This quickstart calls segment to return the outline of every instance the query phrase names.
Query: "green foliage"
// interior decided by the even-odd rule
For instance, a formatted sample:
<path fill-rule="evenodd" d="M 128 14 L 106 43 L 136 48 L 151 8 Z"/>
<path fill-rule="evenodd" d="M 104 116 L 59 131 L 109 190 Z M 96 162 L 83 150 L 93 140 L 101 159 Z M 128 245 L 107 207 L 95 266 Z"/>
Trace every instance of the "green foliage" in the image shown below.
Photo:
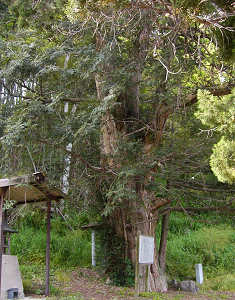
<path fill-rule="evenodd" d="M 126 245 L 124 244 L 123 240 L 119 238 L 111 228 L 108 228 L 98 232 L 98 237 L 97 256 L 98 266 L 102 268 L 115 286 L 134 286 L 134 272 L 133 267 L 130 261 L 125 256 L 125 249 Z"/>
<path fill-rule="evenodd" d="M 34 265 L 30 267 L 30 265 L 24 264 L 26 265 L 22 264 L 20 266 L 22 277 L 23 275 L 23 283 L 24 293 L 27 295 L 44 295 L 45 289 L 45 267 L 37 265 Z M 57 296 L 61 299 L 64 293 L 62 286 L 66 285 L 71 279 L 71 277 L 67 275 L 66 271 L 64 270 L 51 268 L 51 280 L 52 284 L 50 284 L 50 293 L 51 297 Z M 57 286 L 60 285 L 59 287 Z"/>
<path fill-rule="evenodd" d="M 213 153 L 211 156 L 210 164 L 213 172 L 217 175 L 219 181 L 223 182 L 227 182 L 231 184 L 235 183 L 235 170 L 234 166 L 235 162 L 235 142 L 230 140 L 223 137 L 222 137 L 220 141 L 213 147 Z"/>
<path fill-rule="evenodd" d="M 33 288 L 33 283 L 31 279 L 23 279 L 23 283 L 24 293 L 32 293 L 34 289 Z"/>
<path fill-rule="evenodd" d="M 175 213 L 170 215 L 169 230 L 169 239 L 173 239 L 177 237 L 178 236 L 183 236 L 186 234 L 188 234 L 201 229 L 201 228 L 205 225 L 195 220 L 193 223 L 191 217 L 187 215 L 183 215 L 179 213 Z M 161 229 L 159 225 L 158 228 L 157 228 L 159 232 L 158 236 L 160 236 L 160 231 Z"/>
<path fill-rule="evenodd" d="M 234 63 L 235 61 L 235 35 L 233 30 L 229 31 L 231 30 L 225 31 L 225 32 L 218 29 L 215 31 L 215 35 L 217 39 L 220 46 L 220 51 L 224 60 L 228 61 L 230 63 Z M 233 16 L 227 20 L 223 22 L 223 26 L 231 29 L 235 27 L 235 17 Z"/>
<path fill-rule="evenodd" d="M 223 74 L 225 83 L 229 83 L 231 68 L 230 64 L 221 65 L 217 44 L 214 40 L 213 22 L 204 24 L 202 18 L 206 16 L 216 16 L 221 12 L 207 1 L 191 0 L 153 2 L 154 10 L 142 10 L 140 5 L 146 5 L 145 1 L 122 1 L 50 0 L 46 1 L 18 0 L 9 2 L 5 0 L 0 3 L 1 28 L 0 53 L 1 68 L 0 73 L 0 146 L 1 150 L 0 169 L 1 176 L 8 176 L 19 172 L 30 173 L 35 169 L 42 170 L 53 183 L 61 187 L 61 180 L 66 170 L 66 162 L 70 161 L 69 187 L 70 203 L 66 209 L 72 214 L 71 224 L 74 229 L 92 219 L 96 220 L 113 213 L 116 208 L 139 201 L 140 190 L 149 193 L 151 199 L 162 196 L 171 199 L 173 204 L 180 200 L 182 204 L 189 203 L 196 207 L 207 204 L 205 191 L 182 190 L 180 186 L 172 187 L 175 181 L 189 182 L 189 186 L 200 181 L 204 184 L 210 175 L 208 159 L 212 145 L 197 135 L 199 126 L 192 114 L 186 112 L 188 95 L 193 94 L 199 88 L 216 88 L 221 85 L 219 74 Z M 90 242 L 86 234 L 78 230 L 67 232 L 65 223 L 54 218 L 52 237 L 52 264 L 70 266 L 89 264 Z M 44 221 L 36 211 L 21 223 L 22 234 L 15 235 L 13 241 L 13 251 L 19 255 L 22 262 L 27 262 L 25 256 L 32 263 L 40 265 L 44 260 L 45 240 Z M 101 244 L 110 250 L 104 262 L 115 284 L 131 284 L 133 280 L 133 271 L 130 264 L 123 255 L 126 246 L 111 232 L 107 232 L 107 237 L 101 237 Z M 235 130 L 229 117 L 234 117 L 232 106 L 234 98 L 223 98 L 223 105 L 206 92 L 198 92 L 203 104 L 199 117 L 205 116 L 207 110 L 213 114 L 212 104 L 226 113 L 210 118 L 222 132 L 227 131 L 226 138 L 231 138 Z M 107 111 L 111 114 L 118 134 L 112 136 L 112 130 L 106 132 L 117 147 L 106 156 L 102 142 L 105 117 Z M 221 152 L 230 159 L 223 167 L 232 168 L 232 145 L 223 140 L 231 148 Z M 141 114 L 133 119 L 132 110 L 135 99 Z M 228 2 L 217 0 L 219 7 L 225 9 Z M 163 140 L 158 144 L 155 140 L 162 130 Z M 190 223 L 183 218 L 177 221 L 179 226 Z M 71 154 L 65 149 L 70 142 L 72 146 Z M 68 102 L 68 113 L 65 112 L 64 100 Z M 146 149 L 146 145 L 154 148 L 150 154 Z M 225 45 L 231 51 L 231 42 Z M 177 112 L 173 117 L 168 116 L 173 112 Z M 184 108 L 184 114 L 177 113 Z M 76 211 L 83 211 L 78 217 Z M 213 202 L 211 194 L 208 201 Z M 109 158 L 114 163 L 109 165 Z"/>
<path fill-rule="evenodd" d="M 203 289 L 207 290 L 224 291 L 235 291 L 235 272 L 227 274 L 226 273 L 218 275 L 216 274 L 214 274 L 213 278 L 206 279 L 205 283 L 203 285 Z"/>
<path fill-rule="evenodd" d="M 169 275 L 173 278 L 178 278 L 183 279 L 187 278 L 192 279 L 195 277 L 195 269 L 194 265 L 198 263 L 203 263 L 204 274 L 205 278 L 213 278 L 217 274 L 233 272 L 233 263 L 235 247 L 235 234 L 233 228 L 226 226 L 217 226 L 215 227 L 203 228 L 197 231 L 186 234 L 185 235 L 172 238 L 168 243 L 167 256 L 167 268 Z"/>
<path fill-rule="evenodd" d="M 198 110 L 195 115 L 202 121 L 202 123 L 210 127 L 209 131 L 213 132 L 214 131 L 218 132 L 222 136 L 219 142 L 214 146 L 210 161 L 211 166 L 213 171 L 220 181 L 225 182 L 231 183 L 231 184 L 235 182 L 235 172 L 234 167 L 235 161 L 234 152 L 235 146 L 234 142 L 235 130 L 235 111 L 234 107 L 235 97 L 235 90 L 233 90 L 231 94 L 227 96 L 221 97 L 215 97 L 211 95 L 208 91 L 198 91 L 198 98 L 199 99 L 198 106 Z"/>
<path fill-rule="evenodd" d="M 235 132 L 235 113 L 234 109 L 235 95 L 235 90 L 234 88 L 230 95 L 225 96 L 221 97 L 216 97 L 212 95 L 209 91 L 201 90 L 198 91 L 198 110 L 195 114 L 196 117 L 201 120 L 203 124 L 209 126 L 213 131 L 213 129 L 227 136 L 232 137 Z"/>
<path fill-rule="evenodd" d="M 52 266 L 60 266 L 62 265 L 67 267 L 82 266 L 86 266 L 90 265 L 91 259 L 91 248 L 89 235 L 85 232 L 79 230 L 73 231 L 68 230 L 63 222 L 52 220 L 51 245 L 51 262 Z M 20 228 L 19 233 L 14 235 L 12 238 L 12 243 L 11 247 L 13 255 L 18 255 L 19 259 L 22 264 L 30 263 L 34 265 L 41 265 L 45 263 L 46 235 L 46 225 L 45 228 L 43 222 L 40 222 L 40 227 L 37 228 L 37 222 L 34 220 L 33 227 L 25 225 Z M 55 226 L 53 230 L 53 225 Z"/>
<path fill-rule="evenodd" d="M 205 3 L 199 0 L 175 0 L 171 2 L 173 2 L 175 6 L 181 8 L 185 10 L 194 10 L 198 12 L 200 11 L 201 13 L 202 11 L 205 13 L 211 12 L 213 10 L 213 6 L 209 3 L 207 2 Z"/>

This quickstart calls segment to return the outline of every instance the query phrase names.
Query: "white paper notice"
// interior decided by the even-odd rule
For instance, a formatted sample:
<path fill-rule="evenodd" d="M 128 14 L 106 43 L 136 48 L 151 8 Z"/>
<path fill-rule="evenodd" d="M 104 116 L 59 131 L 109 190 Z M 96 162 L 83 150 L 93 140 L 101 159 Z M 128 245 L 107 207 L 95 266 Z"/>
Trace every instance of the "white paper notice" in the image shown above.
<path fill-rule="evenodd" d="M 149 236 L 144 236 L 140 235 L 139 238 L 139 263 L 142 264 L 153 264 L 154 260 L 154 238 Z"/>

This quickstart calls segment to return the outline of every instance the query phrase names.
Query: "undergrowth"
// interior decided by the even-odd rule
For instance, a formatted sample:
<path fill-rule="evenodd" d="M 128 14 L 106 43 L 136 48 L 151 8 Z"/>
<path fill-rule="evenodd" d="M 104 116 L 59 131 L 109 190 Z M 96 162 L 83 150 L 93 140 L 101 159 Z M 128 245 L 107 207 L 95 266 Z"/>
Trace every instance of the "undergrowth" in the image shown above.
<path fill-rule="evenodd" d="M 100 231 L 98 235 L 97 257 L 98 263 L 98 267 L 103 269 L 113 284 L 117 286 L 133 286 L 135 277 L 134 273 L 134 269 L 129 259 L 125 258 L 125 244 L 114 232 L 111 228 L 107 228 Z"/>
<path fill-rule="evenodd" d="M 180 280 L 191 279 L 195 280 L 195 264 L 199 263 L 203 263 L 204 282 L 201 288 L 204 290 L 235 291 L 235 274 L 234 270 L 235 252 L 235 231 L 232 226 L 223 224 L 215 226 L 206 226 L 198 222 L 191 223 L 188 217 L 173 215 L 170 221 L 169 235 L 167 247 L 167 272 L 170 278 Z M 44 285 L 45 275 L 46 224 L 44 215 L 40 210 L 36 210 L 28 213 L 18 221 L 18 227 L 19 233 L 12 235 L 11 244 L 11 254 L 18 256 L 25 289 L 36 294 L 41 292 Z M 51 273 L 52 285 L 51 289 L 56 296 L 58 289 L 52 284 L 60 282 L 63 285 L 70 281 L 69 272 L 77 267 L 91 267 L 91 239 L 90 232 L 82 231 L 78 229 L 74 230 L 70 230 L 64 221 L 59 217 L 54 216 L 51 221 L 52 225 L 51 238 Z M 99 233 L 96 243 L 97 245 L 96 260 L 99 266 L 105 270 L 104 277 L 109 277 L 114 285 L 125 286 L 134 286 L 134 271 L 130 261 L 125 258 L 125 245 L 110 229 Z M 84 214 L 80 220 L 78 215 L 78 222 L 84 222 Z"/>
<path fill-rule="evenodd" d="M 61 235 L 52 230 L 51 235 L 51 262 L 52 266 L 59 266 L 63 265 L 64 267 L 85 266 L 89 266 L 91 259 L 91 248 L 89 238 L 85 232 L 78 230 L 72 232 L 68 231 L 65 235 Z M 17 255 L 21 263 L 25 263 L 33 265 L 40 265 L 45 262 L 46 240 L 46 232 L 42 230 L 36 230 L 32 228 L 26 228 L 12 238 L 11 248 L 13 255 Z"/>
<path fill-rule="evenodd" d="M 181 279 L 195 279 L 195 264 L 202 263 L 204 273 L 205 281 L 217 277 L 221 275 L 220 280 L 226 280 L 224 274 L 234 274 L 235 244 L 235 230 L 229 226 L 221 225 L 220 226 L 208 227 L 204 227 L 196 231 L 189 231 L 187 234 L 176 236 L 168 241 L 167 252 L 167 270 L 172 278 Z M 225 281 L 223 284 L 226 285 Z M 211 283 L 210 285 L 212 289 Z"/>
<path fill-rule="evenodd" d="M 17 255 L 23 280 L 24 290 L 28 293 L 41 294 L 44 292 L 45 278 L 45 263 L 46 241 L 46 223 L 45 214 L 43 214 L 41 210 L 36 208 L 35 210 L 29 211 L 18 220 L 18 233 L 13 235 L 11 239 L 11 255 Z M 79 266 L 82 267 L 88 267 L 91 263 L 91 240 L 89 232 L 83 231 L 78 229 L 74 230 L 70 230 L 62 218 L 54 215 L 51 221 L 51 253 L 50 257 L 51 269 L 51 277 L 52 285 L 50 289 L 53 295 L 57 295 L 58 292 L 54 282 L 64 283 L 69 280 L 68 277 L 67 270 L 71 270 Z"/>

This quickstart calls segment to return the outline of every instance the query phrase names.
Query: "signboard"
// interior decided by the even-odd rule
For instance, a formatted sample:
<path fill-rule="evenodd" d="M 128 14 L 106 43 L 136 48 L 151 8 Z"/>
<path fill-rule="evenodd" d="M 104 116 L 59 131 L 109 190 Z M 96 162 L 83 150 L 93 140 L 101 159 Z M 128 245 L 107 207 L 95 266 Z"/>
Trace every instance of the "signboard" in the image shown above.
<path fill-rule="evenodd" d="M 196 273 L 196 279 L 197 283 L 202 284 L 203 282 L 203 273 L 202 264 L 197 264 L 195 265 Z"/>
<path fill-rule="evenodd" d="M 139 238 L 139 263 L 142 264 L 153 264 L 154 260 L 154 237 L 140 235 Z"/>

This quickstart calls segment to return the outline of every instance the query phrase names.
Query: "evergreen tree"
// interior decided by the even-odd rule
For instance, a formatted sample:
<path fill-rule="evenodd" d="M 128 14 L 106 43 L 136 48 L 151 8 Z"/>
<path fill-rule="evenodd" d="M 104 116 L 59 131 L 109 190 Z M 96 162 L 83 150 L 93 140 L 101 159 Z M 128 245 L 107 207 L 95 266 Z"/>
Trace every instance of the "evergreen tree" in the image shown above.
<path fill-rule="evenodd" d="M 219 133 L 221 137 L 218 143 L 215 144 L 213 148 L 213 152 L 211 156 L 210 164 L 213 171 L 220 181 L 224 182 L 233 183 L 235 182 L 235 153 L 235 145 L 234 141 L 235 133 L 235 90 L 233 90 L 231 94 L 227 96 L 221 97 L 216 97 L 212 95 L 207 91 L 199 91 L 198 94 L 199 101 L 198 104 L 198 111 L 196 115 L 205 125 L 210 126 L 208 130 L 212 132 L 215 131 Z"/>
<path fill-rule="evenodd" d="M 209 144 L 201 148 L 200 139 L 192 138 L 198 126 L 190 111 L 187 118 L 182 117 L 198 99 L 206 99 L 213 96 L 200 97 L 197 91 L 206 89 L 214 96 L 230 95 L 232 86 L 231 56 L 221 65 L 221 54 L 217 48 L 217 28 L 225 35 L 231 31 L 224 21 L 231 20 L 231 3 L 226 7 L 218 1 L 206 3 L 202 1 L 82 1 L 43 1 L 19 0 L 4 4 L 2 11 L 5 21 L 1 23 L 2 32 L 1 43 L 1 83 L 6 95 L 1 98 L 2 131 L 1 144 L 2 150 L 10 159 L 2 159 L 1 172 L 30 171 L 32 164 L 46 172 L 56 182 L 61 182 L 66 165 L 66 156 L 71 156 L 70 189 L 75 195 L 78 188 L 86 201 L 92 196 L 90 203 L 102 214 L 103 218 L 125 242 L 125 254 L 134 265 L 136 261 L 136 232 L 153 236 L 161 215 L 165 216 L 169 211 L 197 209 L 195 201 L 202 197 L 200 189 L 205 188 L 205 178 L 210 175 L 207 162 Z M 148 287 L 152 290 L 167 290 L 164 272 L 164 259 L 166 232 L 163 225 L 160 253 L 155 253 L 156 259 L 150 270 Z M 185 207 L 187 195 L 181 188 L 189 189 L 193 185 L 198 191 L 192 198 L 191 208 Z M 139 289 L 146 290 L 146 281 L 142 280 Z M 191 179 L 198 173 L 198 182 Z M 181 204 L 175 195 L 177 189 Z M 232 48 L 232 43 L 228 43 L 227 50 Z M 145 273 L 144 266 L 140 271 L 140 275 Z M 221 73 L 225 79 L 221 85 Z M 71 150 L 65 147 L 71 143 Z"/>

